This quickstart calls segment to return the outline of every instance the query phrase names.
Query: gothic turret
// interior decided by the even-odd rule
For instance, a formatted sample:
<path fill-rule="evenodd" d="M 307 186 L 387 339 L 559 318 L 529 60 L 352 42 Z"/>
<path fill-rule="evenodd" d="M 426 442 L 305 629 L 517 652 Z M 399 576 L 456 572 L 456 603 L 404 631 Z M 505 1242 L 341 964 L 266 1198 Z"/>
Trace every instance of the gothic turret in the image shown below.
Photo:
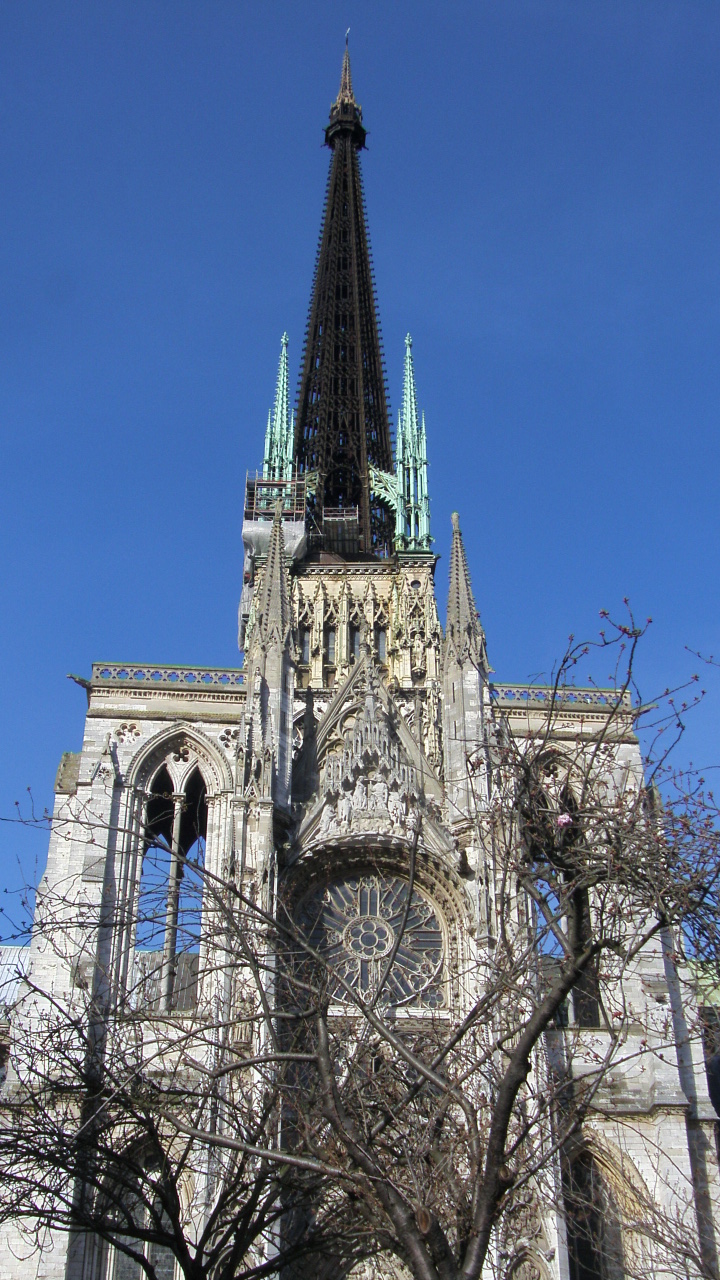
<path fill-rule="evenodd" d="M 250 756 L 264 761 L 269 754 L 272 760 L 272 798 L 276 806 L 286 810 L 290 802 L 293 697 L 294 693 L 294 653 L 290 593 L 284 546 L 282 501 L 279 497 L 276 504 L 266 559 L 254 597 L 247 628 L 246 649 L 246 664 L 253 701 L 251 724 Z"/>
<path fill-rule="evenodd" d="M 382 351 L 358 153 L 364 147 L 366 133 L 352 87 L 349 54 L 345 49 L 339 95 L 332 106 L 324 140 L 332 152 L 323 220 L 304 347 L 295 433 L 295 459 L 299 472 L 308 474 L 308 489 L 315 491 L 311 519 L 326 548 L 368 554 L 384 554 L 392 548 L 393 518 L 385 501 L 371 493 L 370 466 L 391 473 L 392 451 Z"/>
<path fill-rule="evenodd" d="M 469 664 L 487 673 L 488 668 L 484 634 L 475 604 L 459 521 L 458 512 L 453 512 L 452 517 L 453 530 L 450 563 L 450 577 L 447 610 L 446 645 L 446 656 L 450 655 L 461 667 Z"/>
<path fill-rule="evenodd" d="M 443 711 L 445 754 L 445 778 L 451 823 L 469 818 L 480 797 L 476 788 L 485 786 L 482 773 L 475 780 L 473 766 L 479 750 L 484 747 L 488 670 L 484 633 L 476 610 L 459 522 L 458 513 L 452 513 L 453 531 L 450 564 L 450 576 L 443 664 Z"/>

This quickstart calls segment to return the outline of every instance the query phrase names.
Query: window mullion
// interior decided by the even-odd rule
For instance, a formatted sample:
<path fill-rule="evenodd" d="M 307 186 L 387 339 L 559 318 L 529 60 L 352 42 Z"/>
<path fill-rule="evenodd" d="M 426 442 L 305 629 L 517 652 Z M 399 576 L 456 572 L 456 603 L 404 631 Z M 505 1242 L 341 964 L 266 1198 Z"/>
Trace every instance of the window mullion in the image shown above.
<path fill-rule="evenodd" d="M 183 794 L 177 794 L 172 797 L 174 805 L 170 872 L 166 916 L 161 983 L 161 1002 L 164 1010 L 170 1010 L 172 999 L 177 941 L 180 881 L 182 873 L 180 842 L 181 825 L 185 802 Z"/>

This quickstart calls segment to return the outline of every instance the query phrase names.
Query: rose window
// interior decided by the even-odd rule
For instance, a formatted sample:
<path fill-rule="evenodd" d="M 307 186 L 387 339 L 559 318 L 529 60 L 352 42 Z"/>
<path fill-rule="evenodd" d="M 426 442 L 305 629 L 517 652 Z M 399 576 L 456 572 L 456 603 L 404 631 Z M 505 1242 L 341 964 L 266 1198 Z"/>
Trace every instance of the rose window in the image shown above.
<path fill-rule="evenodd" d="M 392 961 L 380 995 L 381 1004 L 417 1006 L 440 1008 L 444 1003 L 442 930 L 434 907 L 417 889 L 413 890 L 408 909 L 408 885 L 397 878 L 374 873 L 332 881 L 317 888 L 304 899 L 297 915 L 297 921 L 313 947 L 323 955 L 337 981 L 329 983 L 335 999 L 341 1001 L 349 999 L 346 987 L 366 1000 L 372 998 Z"/>

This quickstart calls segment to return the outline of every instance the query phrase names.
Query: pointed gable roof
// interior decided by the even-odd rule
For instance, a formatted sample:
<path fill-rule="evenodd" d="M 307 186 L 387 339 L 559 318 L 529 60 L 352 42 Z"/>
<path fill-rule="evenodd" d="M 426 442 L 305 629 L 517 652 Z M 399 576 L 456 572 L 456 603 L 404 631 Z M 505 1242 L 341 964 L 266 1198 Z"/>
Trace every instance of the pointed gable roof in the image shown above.
<path fill-rule="evenodd" d="M 447 610 L 446 645 L 460 663 L 469 660 L 477 667 L 487 672 L 488 666 L 484 634 L 474 600 L 462 536 L 459 525 L 459 515 L 456 511 L 452 515 L 453 534 L 450 561 L 450 578 Z"/>
<path fill-rule="evenodd" d="M 454 841 L 438 817 L 443 794 L 442 785 L 387 689 L 368 647 L 364 645 L 360 658 L 331 701 L 319 724 L 312 726 L 312 769 L 303 780 L 312 787 L 309 797 L 305 792 L 300 800 L 310 800 L 296 836 L 295 855 L 317 845 L 329 849 L 346 845 L 356 851 L 380 844 L 398 849 L 412 841 L 418 816 L 422 816 L 423 845 L 427 851 L 447 858 L 455 853 Z M 378 802 L 377 787 L 382 793 Z"/>
<path fill-rule="evenodd" d="M 391 727 L 391 736 L 396 739 L 404 760 L 417 771 L 423 793 L 439 802 L 442 797 L 441 784 L 384 683 L 368 646 L 364 643 L 361 647 L 361 654 L 348 676 L 338 689 L 317 726 L 315 744 L 317 759 L 321 763 L 330 748 L 332 741 L 338 737 L 347 718 L 361 717 L 371 704 L 375 703 L 381 716 Z"/>

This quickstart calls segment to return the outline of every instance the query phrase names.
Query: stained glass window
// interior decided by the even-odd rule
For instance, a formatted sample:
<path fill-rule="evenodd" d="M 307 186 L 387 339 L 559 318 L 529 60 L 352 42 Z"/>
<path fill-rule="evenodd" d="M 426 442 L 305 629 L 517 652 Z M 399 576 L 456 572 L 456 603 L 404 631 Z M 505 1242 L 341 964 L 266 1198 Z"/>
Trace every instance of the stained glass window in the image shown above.
<path fill-rule="evenodd" d="M 403 921 L 408 899 L 408 885 L 399 879 L 376 873 L 331 881 L 311 892 L 301 904 L 296 920 L 314 947 L 328 961 L 337 980 L 331 990 L 338 1001 L 350 999 L 342 984 L 366 1000 L 372 997 L 383 977 L 397 939 L 401 935 L 391 969 L 383 986 L 380 999 L 382 1004 L 440 1008 L 445 1004 L 443 974 L 443 943 L 441 927 L 433 906 L 417 889 L 413 890 L 404 930 Z"/>

